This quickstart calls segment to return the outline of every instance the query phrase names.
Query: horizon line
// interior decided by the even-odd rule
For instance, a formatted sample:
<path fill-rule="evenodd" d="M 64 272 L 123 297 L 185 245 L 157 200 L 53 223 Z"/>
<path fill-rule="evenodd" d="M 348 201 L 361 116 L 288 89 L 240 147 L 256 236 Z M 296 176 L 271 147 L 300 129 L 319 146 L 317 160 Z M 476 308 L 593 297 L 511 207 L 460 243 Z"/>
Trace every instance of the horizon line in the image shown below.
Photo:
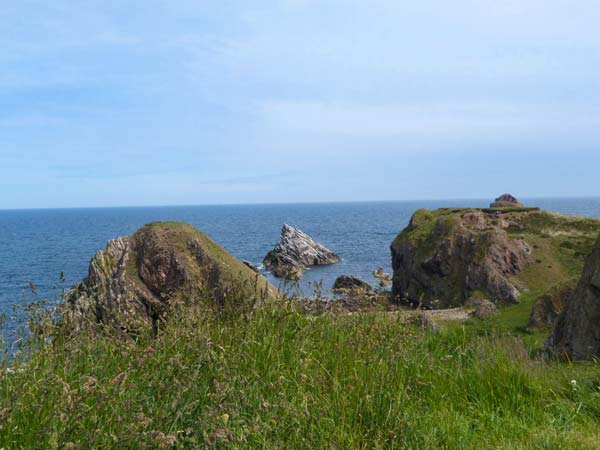
<path fill-rule="evenodd" d="M 87 206 L 43 207 L 1 208 L 0 212 L 7 211 L 34 211 L 57 210 L 107 209 L 122 209 L 145 208 L 172 208 L 220 206 L 269 206 L 302 205 L 337 204 L 383 203 L 421 202 L 450 201 L 487 201 L 491 198 L 478 197 L 462 198 L 432 198 L 410 199 L 380 200 L 334 200 L 312 201 L 275 202 L 223 203 L 176 204 L 121 205 L 119 206 Z M 583 199 L 599 199 L 600 195 L 592 195 L 588 196 L 523 196 L 519 199 L 526 200 L 542 200 Z"/>

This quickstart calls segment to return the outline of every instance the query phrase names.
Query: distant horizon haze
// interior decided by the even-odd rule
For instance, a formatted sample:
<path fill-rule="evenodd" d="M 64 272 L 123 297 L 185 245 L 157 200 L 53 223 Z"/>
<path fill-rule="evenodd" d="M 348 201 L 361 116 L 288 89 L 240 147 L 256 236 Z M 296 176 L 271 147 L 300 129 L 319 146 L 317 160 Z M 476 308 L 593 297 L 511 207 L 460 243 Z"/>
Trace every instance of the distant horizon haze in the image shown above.
<path fill-rule="evenodd" d="M 407 203 L 440 202 L 457 202 L 456 206 L 466 206 L 470 202 L 476 204 L 489 201 L 490 204 L 498 197 L 503 194 L 514 194 L 510 192 L 504 192 L 488 198 L 484 197 L 460 198 L 434 198 L 367 200 L 328 200 L 308 201 L 286 202 L 259 202 L 237 203 L 209 203 L 187 204 L 163 204 L 129 205 L 85 206 L 34 207 L 20 208 L 0 208 L 0 211 L 70 210 L 101 209 L 172 208 L 217 207 L 221 206 L 226 207 L 262 206 L 325 205 L 329 204 L 336 205 L 352 204 Z M 600 199 L 600 195 L 580 196 L 539 196 L 535 197 L 527 196 L 523 197 L 515 195 L 526 207 L 536 207 L 535 201 L 566 200 L 589 200 Z M 482 206 L 473 206 L 475 208 Z"/>

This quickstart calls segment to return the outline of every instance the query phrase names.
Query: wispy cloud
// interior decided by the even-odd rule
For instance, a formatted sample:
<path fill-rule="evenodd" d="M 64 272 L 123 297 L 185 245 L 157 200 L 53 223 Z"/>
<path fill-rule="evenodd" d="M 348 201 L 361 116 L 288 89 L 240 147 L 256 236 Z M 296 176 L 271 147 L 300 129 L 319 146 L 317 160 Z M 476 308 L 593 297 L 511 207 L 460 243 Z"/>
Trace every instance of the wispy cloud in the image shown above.
<path fill-rule="evenodd" d="M 58 193 L 99 204 L 123 194 L 123 204 L 154 203 L 156 195 L 173 202 L 205 196 L 248 201 L 284 200 L 293 195 L 315 199 L 325 190 L 338 196 L 360 194 L 370 186 L 374 192 L 402 192 L 395 174 L 402 171 L 406 190 L 418 185 L 417 174 L 431 180 L 463 152 L 468 152 L 476 173 L 487 167 L 499 149 L 534 160 L 550 146 L 570 154 L 591 150 L 600 140 L 600 49 L 600 9 L 595 1 L 539 0 L 459 0 L 454 2 L 378 0 L 274 0 L 213 2 L 148 0 L 6 1 L 0 9 L 0 104 L 0 179 L 35 187 L 41 178 Z M 451 175 L 438 189 L 465 184 L 465 176 Z M 444 154 L 445 164 L 435 165 L 440 155 L 430 156 L 432 148 Z M 557 161 L 546 178 L 563 174 Z M 31 188 L 22 201 L 32 201 Z"/>
<path fill-rule="evenodd" d="M 482 103 L 430 104 L 413 104 L 394 106 L 378 106 L 308 101 L 275 100 L 266 102 L 260 106 L 260 114 L 266 128 L 308 134 L 337 134 L 351 136 L 388 136 L 392 138 L 402 137 L 426 141 L 445 136 L 478 136 L 482 135 L 495 136 L 499 133 L 517 133 L 521 135 L 539 134 L 551 130 L 555 132 L 578 131 L 600 127 L 600 105 L 564 105 L 559 109 L 549 109 L 547 105 L 530 105 Z"/>

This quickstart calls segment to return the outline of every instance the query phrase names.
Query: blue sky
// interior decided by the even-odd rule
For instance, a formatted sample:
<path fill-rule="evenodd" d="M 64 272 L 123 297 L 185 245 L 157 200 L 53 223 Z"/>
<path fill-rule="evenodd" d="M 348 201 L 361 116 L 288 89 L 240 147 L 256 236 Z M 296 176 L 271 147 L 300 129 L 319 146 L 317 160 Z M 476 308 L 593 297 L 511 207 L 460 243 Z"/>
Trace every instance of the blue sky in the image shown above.
<path fill-rule="evenodd" d="M 0 3 L 0 208 L 373 200 L 492 197 L 507 190 L 523 197 L 600 195 L 600 26 L 600 4 L 586 0 L 458 0 L 453 2 L 424 0 L 319 0 L 243 1 L 157 0 L 39 1 L 19 0 Z"/>

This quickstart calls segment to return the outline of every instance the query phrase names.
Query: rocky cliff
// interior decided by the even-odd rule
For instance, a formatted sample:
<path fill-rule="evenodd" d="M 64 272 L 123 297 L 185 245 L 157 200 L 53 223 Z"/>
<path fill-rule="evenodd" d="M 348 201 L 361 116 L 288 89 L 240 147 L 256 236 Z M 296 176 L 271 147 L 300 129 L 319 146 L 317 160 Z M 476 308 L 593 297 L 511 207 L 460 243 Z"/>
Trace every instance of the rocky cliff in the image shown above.
<path fill-rule="evenodd" d="M 195 228 L 184 223 L 158 222 L 146 225 L 131 236 L 110 241 L 104 251 L 99 251 L 91 261 L 87 278 L 73 289 L 69 298 L 67 316 L 76 321 L 86 320 L 95 323 L 115 325 L 123 329 L 133 329 L 150 324 L 155 328 L 159 321 L 167 318 L 175 306 L 208 302 L 216 304 L 234 300 L 255 301 L 274 297 L 277 290 L 263 278 Z"/>
<path fill-rule="evenodd" d="M 275 276 L 294 280 L 301 278 L 303 269 L 310 266 L 332 264 L 340 262 L 341 258 L 332 251 L 314 240 L 305 233 L 298 229 L 284 223 L 281 233 L 280 243 L 271 251 L 267 254 L 263 261 L 265 268 L 273 273 Z"/>
<path fill-rule="evenodd" d="M 397 302 L 437 309 L 462 305 L 472 295 L 487 298 L 497 304 L 509 304 L 518 302 L 522 291 L 532 288 L 538 289 L 547 284 L 546 288 L 571 276 L 582 267 L 584 254 L 591 248 L 594 234 L 600 232 L 600 221 L 582 218 L 563 216 L 530 208 L 511 208 L 507 210 L 497 209 L 441 209 L 436 211 L 420 210 L 414 214 L 408 227 L 400 233 L 391 246 L 393 271 L 392 293 Z"/>
<path fill-rule="evenodd" d="M 592 252 L 586 260 L 582 276 L 574 292 L 571 296 L 563 312 L 559 317 L 553 330 L 546 343 L 546 348 L 562 356 L 567 356 L 572 359 L 587 359 L 593 357 L 600 357 L 600 239 L 598 239 Z"/>

